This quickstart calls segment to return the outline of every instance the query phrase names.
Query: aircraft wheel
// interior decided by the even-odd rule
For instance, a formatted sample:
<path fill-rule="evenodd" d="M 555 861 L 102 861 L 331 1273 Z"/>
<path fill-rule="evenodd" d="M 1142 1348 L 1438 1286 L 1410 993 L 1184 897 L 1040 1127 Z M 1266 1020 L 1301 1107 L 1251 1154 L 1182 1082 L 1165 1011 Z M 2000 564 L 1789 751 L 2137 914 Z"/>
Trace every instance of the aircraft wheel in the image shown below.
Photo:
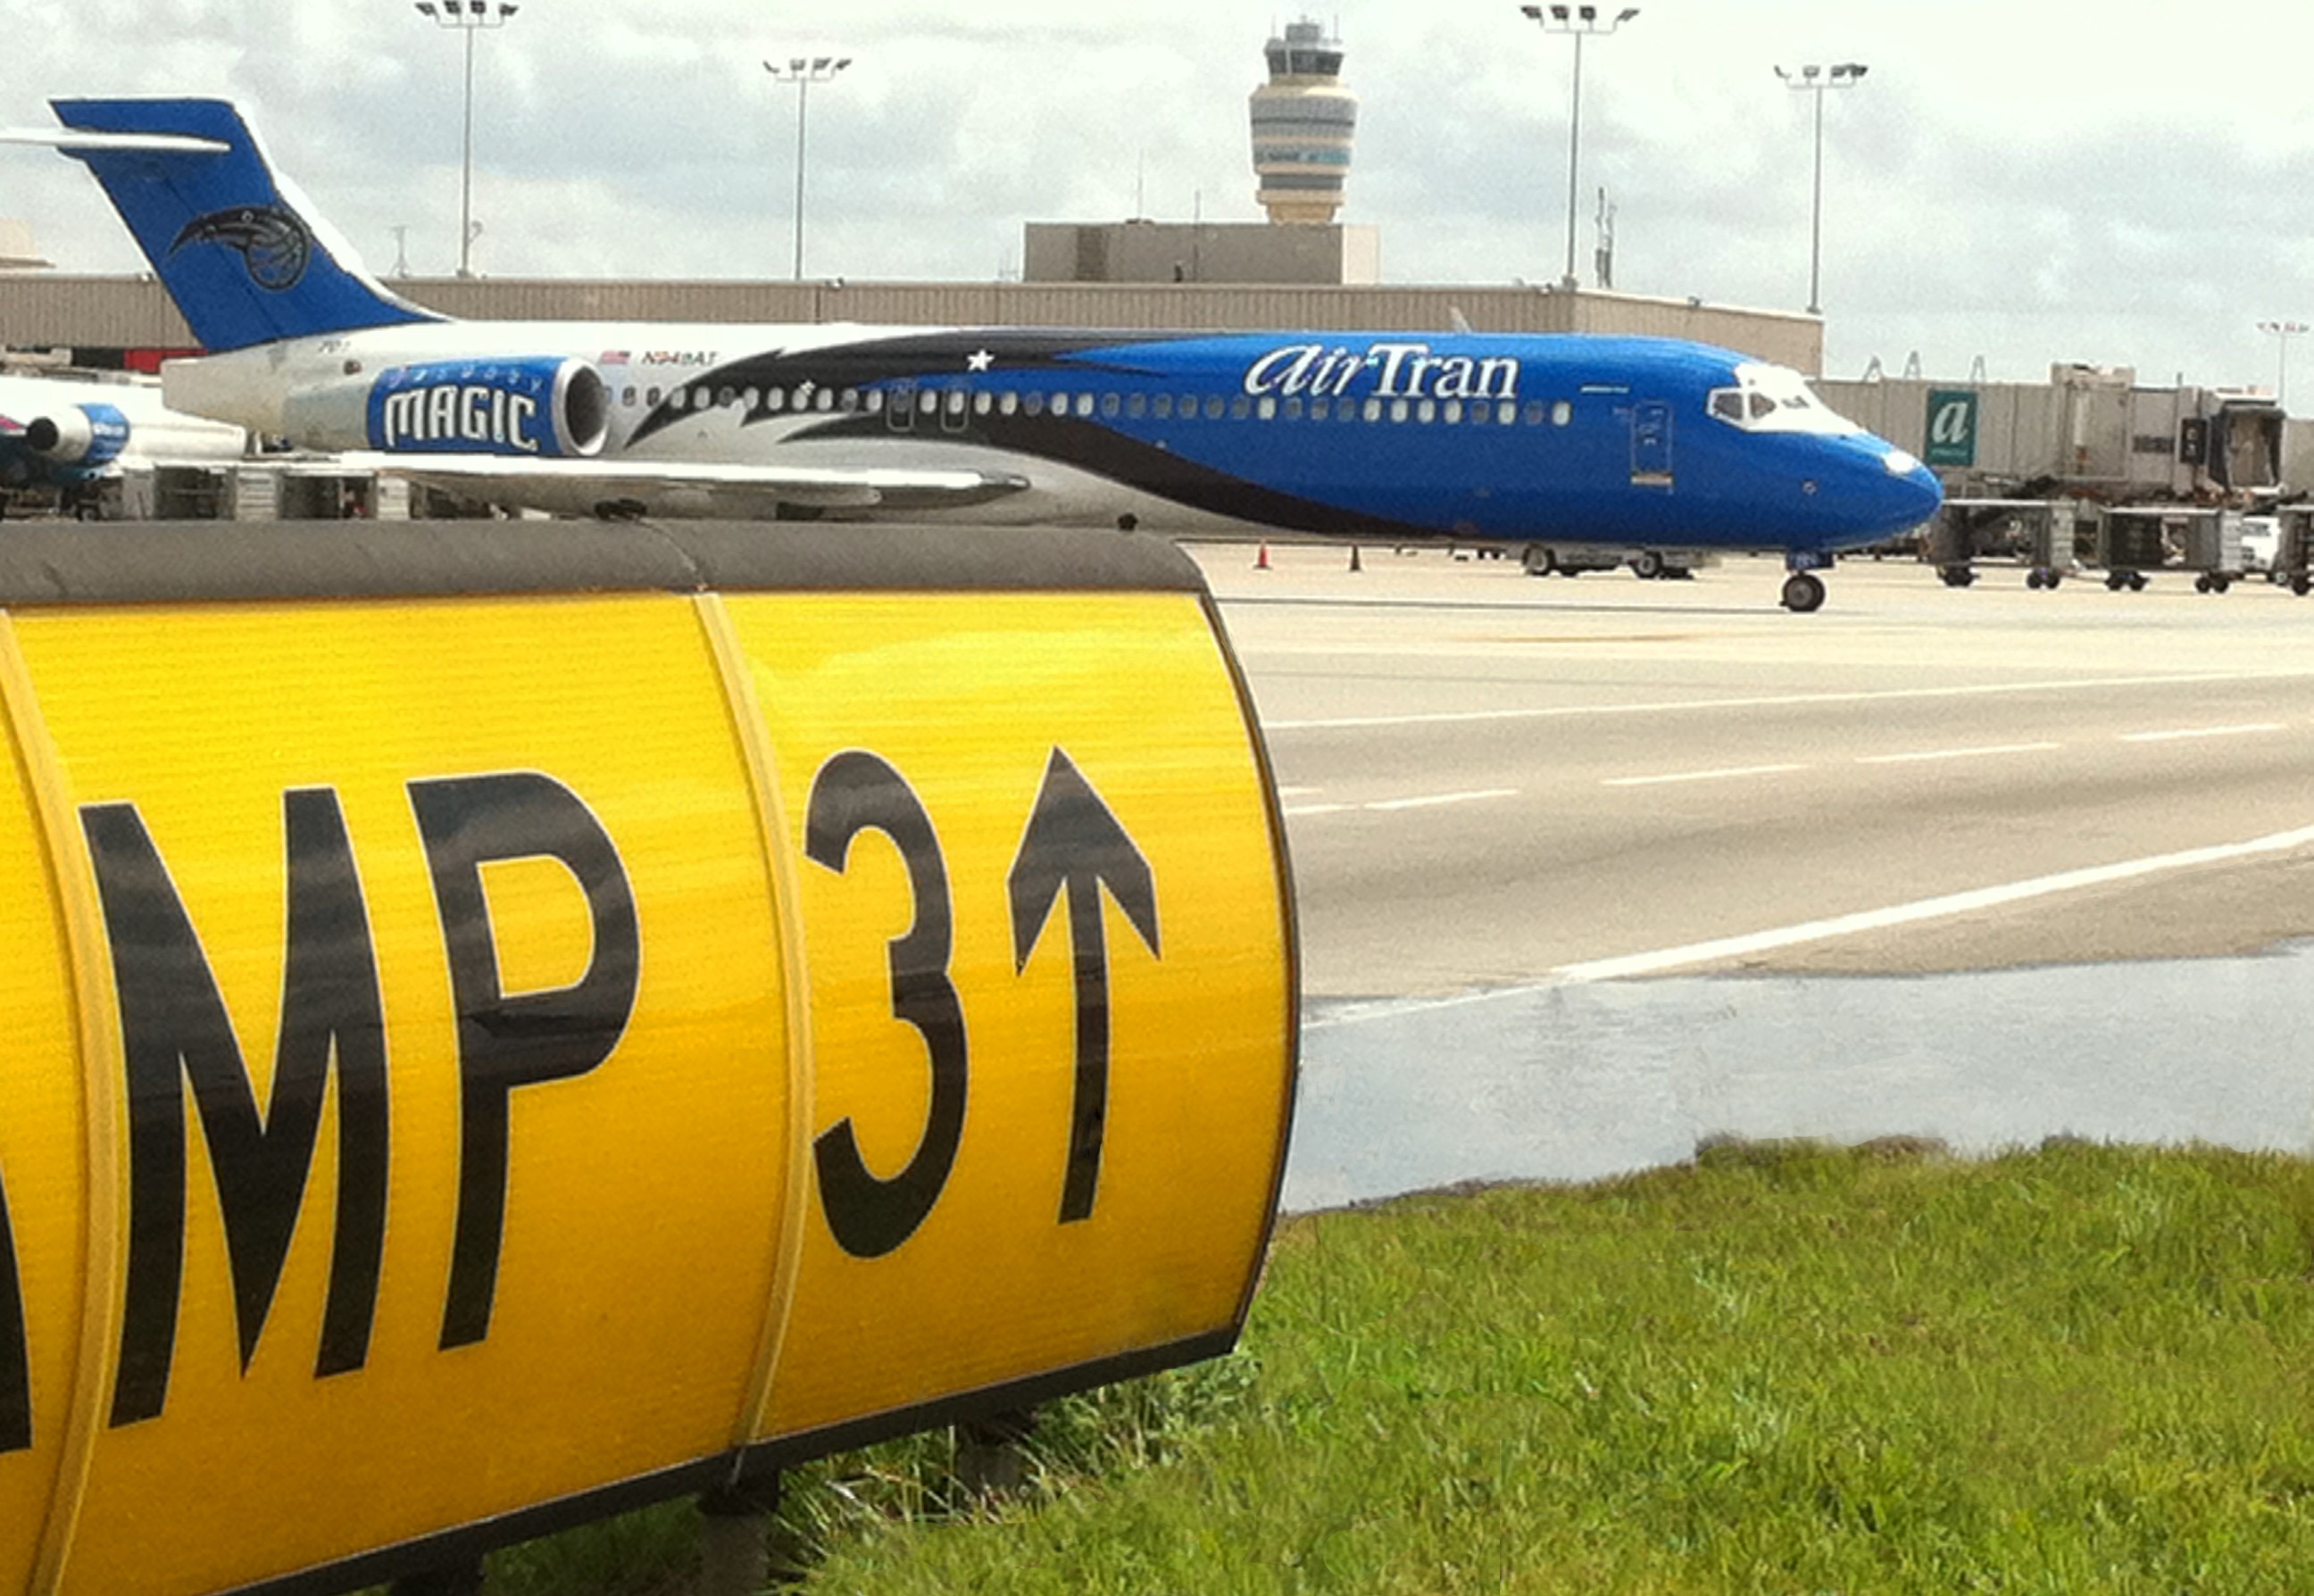
<path fill-rule="evenodd" d="M 1781 599 L 1782 606 L 1796 613 L 1810 613 L 1820 608 L 1825 597 L 1824 584 L 1812 572 L 1793 572 L 1784 584 Z"/>
<path fill-rule="evenodd" d="M 2049 571 L 2045 574 L 2045 587 L 2048 590 L 2053 591 L 2058 587 L 2062 579 L 2060 574 L 2054 571 Z"/>
<path fill-rule="evenodd" d="M 2132 590 L 2142 592 L 2147 587 L 2149 578 L 2142 572 L 2132 572 L 2129 577 L 2129 585 Z"/>
<path fill-rule="evenodd" d="M 2221 595 L 2229 591 L 2231 582 L 2231 578 L 2223 575 L 2212 573 L 2212 592 Z"/>
<path fill-rule="evenodd" d="M 2122 590 L 2128 579 L 2126 573 L 2115 571 L 2106 573 L 2106 585 L 2109 591 L 2117 592 Z"/>
<path fill-rule="evenodd" d="M 1648 580 L 1658 579 L 1665 575 L 1665 564 L 1663 555 L 1658 551 L 1651 550 L 1642 550 L 1635 555 L 1630 562 L 1635 577 Z"/>
<path fill-rule="evenodd" d="M 2293 576 L 2290 583 L 2291 589 L 2295 595 L 2302 597 L 2308 595 L 2310 591 L 2314 591 L 2314 577 L 2307 574 L 2300 574 Z"/>
<path fill-rule="evenodd" d="M 2196 577 L 2195 592 L 2203 594 L 2208 594 L 2213 591 L 2212 579 L 2206 572 Z"/>
<path fill-rule="evenodd" d="M 1548 546 L 1529 544 L 1522 551 L 1522 562 L 1524 569 L 1529 576 L 1541 577 L 1550 574 L 1556 564 L 1555 557 Z"/>
<path fill-rule="evenodd" d="M 1577 578 L 1583 573 L 1584 568 L 1562 564 L 1557 567 L 1557 573 L 1560 576 L 1570 579 Z"/>
<path fill-rule="evenodd" d="M 2043 573 L 2038 569 L 2028 570 L 2026 579 L 2026 585 L 2029 590 L 2040 590 L 2044 586 Z"/>

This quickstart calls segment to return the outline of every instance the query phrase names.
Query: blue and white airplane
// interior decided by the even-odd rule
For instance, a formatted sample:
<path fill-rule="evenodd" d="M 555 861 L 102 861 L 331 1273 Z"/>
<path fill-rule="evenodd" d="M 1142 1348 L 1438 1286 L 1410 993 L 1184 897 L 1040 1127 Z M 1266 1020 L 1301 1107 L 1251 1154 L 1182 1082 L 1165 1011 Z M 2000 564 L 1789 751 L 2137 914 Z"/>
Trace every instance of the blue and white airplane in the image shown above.
<path fill-rule="evenodd" d="M 0 489 L 53 489 L 60 509 L 90 520 L 101 514 L 102 484 L 142 465 L 216 464 L 238 459 L 245 453 L 247 436 L 243 428 L 169 410 L 161 389 L 149 382 L 79 380 L 57 376 L 0 375 Z"/>
<path fill-rule="evenodd" d="M 1787 556 L 1786 607 L 1815 610 L 1836 550 L 1879 541 L 1930 518 L 1941 499 L 1937 480 L 1914 458 L 1831 412 L 1797 372 L 1693 342 L 1583 336 L 1289 332 L 1232 333 L 452 321 L 384 289 L 267 157 L 234 104 L 194 98 L 54 101 L 66 131 L 30 136 L 87 163 L 209 354 L 163 367 L 170 402 L 315 449 L 387 451 L 411 476 L 501 502 L 577 514 L 1107 524 L 1178 535 L 1261 527 L 1367 542 L 1777 551 Z"/>

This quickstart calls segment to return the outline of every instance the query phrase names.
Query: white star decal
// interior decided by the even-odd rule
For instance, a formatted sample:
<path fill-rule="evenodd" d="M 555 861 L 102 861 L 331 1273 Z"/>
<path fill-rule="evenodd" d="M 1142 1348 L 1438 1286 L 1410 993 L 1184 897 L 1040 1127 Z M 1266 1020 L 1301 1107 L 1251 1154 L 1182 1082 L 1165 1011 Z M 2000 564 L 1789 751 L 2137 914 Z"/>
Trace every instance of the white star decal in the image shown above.
<path fill-rule="evenodd" d="M 967 359 L 967 371 L 975 374 L 985 373 L 991 369 L 994 357 L 991 351 L 983 348 L 971 353 Z"/>

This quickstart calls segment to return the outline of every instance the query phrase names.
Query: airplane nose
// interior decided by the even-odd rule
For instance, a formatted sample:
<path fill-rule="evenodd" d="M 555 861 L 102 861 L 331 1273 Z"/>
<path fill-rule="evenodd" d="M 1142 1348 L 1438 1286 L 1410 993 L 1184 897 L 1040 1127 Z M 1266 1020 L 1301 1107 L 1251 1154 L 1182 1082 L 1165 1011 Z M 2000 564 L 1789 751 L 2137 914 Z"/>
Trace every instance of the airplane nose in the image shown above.
<path fill-rule="evenodd" d="M 1892 480 L 1896 513 L 1902 516 L 1901 525 L 1906 527 L 1927 522 L 1938 514 L 1944 498 L 1940 482 L 1932 472 L 1905 451 L 1892 449 L 1883 463 Z"/>

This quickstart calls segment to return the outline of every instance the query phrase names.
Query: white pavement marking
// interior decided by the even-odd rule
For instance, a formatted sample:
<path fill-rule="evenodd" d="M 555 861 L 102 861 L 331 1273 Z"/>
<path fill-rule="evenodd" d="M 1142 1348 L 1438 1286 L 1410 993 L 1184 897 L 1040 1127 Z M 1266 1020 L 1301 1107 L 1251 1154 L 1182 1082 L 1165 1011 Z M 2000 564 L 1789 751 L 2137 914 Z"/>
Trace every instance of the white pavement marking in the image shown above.
<path fill-rule="evenodd" d="M 1282 798 L 1289 798 L 1312 796 L 1321 789 L 1304 786 L 1280 786 L 1277 789 L 1277 796 Z"/>
<path fill-rule="evenodd" d="M 2314 846 L 2314 827 L 2305 827 L 2237 843 L 2221 844 L 2079 869 L 1754 933 L 1558 967 L 1552 974 L 1565 982 L 1589 982 L 1636 976 L 1885 929 L 2200 866 Z"/>
<path fill-rule="evenodd" d="M 1513 709 L 1302 719 L 1262 719 L 1263 729 L 1272 732 L 1655 714 L 1737 709 L 1844 704 L 2089 691 L 2119 688 L 2257 681 L 2304 680 L 2314 673 L 2306 669 L 2279 668 L 2271 670 L 1983 684 L 1877 691 L 1753 696 L 1623 704 L 1598 703 Z"/>
<path fill-rule="evenodd" d="M 1863 764 L 1893 764 L 2001 756 L 2060 750 L 2063 745 L 2056 742 L 2029 743 L 1916 752 L 1859 757 L 1856 763 Z"/>
<path fill-rule="evenodd" d="M 2286 729 L 2281 723 L 2256 723 L 2228 726 L 2142 732 L 2120 735 L 2118 741 L 2140 744 L 2271 733 Z"/>
<path fill-rule="evenodd" d="M 1527 997 L 1565 983 L 1591 982 L 1658 973 L 1694 964 L 1964 913 L 1974 909 L 2177 869 L 2314 846 L 2314 826 L 2236 843 L 2219 845 L 2055 875 L 1717 941 L 1562 966 L 1551 972 L 1552 981 L 1471 991 L 1437 998 L 1407 998 L 1355 1004 L 1303 1023 L 1308 1032 Z"/>
<path fill-rule="evenodd" d="M 1363 806 L 1369 810 L 1390 812 L 1515 797 L 1518 789 L 1483 789 L 1373 802 Z"/>
<path fill-rule="evenodd" d="M 1311 816 L 1317 816 L 1345 812 L 1355 808 L 1358 806 L 1342 803 L 1322 803 L 1311 805 L 1284 807 L 1281 811 L 1285 817 L 1292 818 Z"/>
<path fill-rule="evenodd" d="M 1807 769 L 1806 764 L 1782 763 L 1655 775 L 1604 779 L 1601 785 L 1612 788 L 1629 788 L 1728 780 L 1791 772 Z"/>

